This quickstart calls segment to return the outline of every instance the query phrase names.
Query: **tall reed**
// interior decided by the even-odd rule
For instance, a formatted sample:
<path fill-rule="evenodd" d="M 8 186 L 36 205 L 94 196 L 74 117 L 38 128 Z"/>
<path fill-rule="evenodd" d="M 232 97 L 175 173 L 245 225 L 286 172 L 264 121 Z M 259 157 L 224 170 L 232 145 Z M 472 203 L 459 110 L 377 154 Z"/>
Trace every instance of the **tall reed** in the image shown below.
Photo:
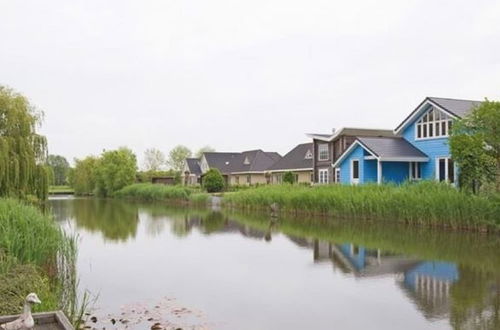
<path fill-rule="evenodd" d="M 500 227 L 500 204 L 498 198 L 479 197 L 461 192 L 449 185 L 432 182 L 422 182 L 417 184 L 389 185 L 369 185 L 357 186 L 335 185 L 309 187 L 290 185 L 268 186 L 226 194 L 224 201 L 227 205 L 247 209 L 265 208 L 274 203 L 278 204 L 281 210 L 285 212 L 311 214 L 323 214 L 336 216 L 369 219 L 383 221 L 399 221 L 411 224 L 440 225 L 456 228 L 469 228 L 483 230 Z"/>

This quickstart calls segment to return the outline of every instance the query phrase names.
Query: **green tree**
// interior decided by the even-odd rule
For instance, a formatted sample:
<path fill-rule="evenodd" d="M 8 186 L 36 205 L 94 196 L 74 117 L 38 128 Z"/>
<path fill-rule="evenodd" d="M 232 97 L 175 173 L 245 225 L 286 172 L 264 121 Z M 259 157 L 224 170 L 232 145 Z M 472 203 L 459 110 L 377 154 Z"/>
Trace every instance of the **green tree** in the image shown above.
<path fill-rule="evenodd" d="M 189 148 L 186 147 L 182 145 L 179 145 L 170 151 L 167 164 L 174 170 L 180 172 L 182 171 L 184 164 L 184 160 L 192 156 L 192 153 Z"/>
<path fill-rule="evenodd" d="M 286 183 L 293 184 L 295 181 L 295 176 L 292 172 L 288 171 L 284 173 L 283 178 L 283 182 Z"/>
<path fill-rule="evenodd" d="M 224 189 L 225 183 L 224 179 L 222 175 L 218 169 L 213 168 L 213 169 L 208 170 L 203 177 L 202 181 L 203 183 L 203 188 L 208 192 L 220 192 Z"/>
<path fill-rule="evenodd" d="M 96 191 L 101 196 L 111 196 L 116 191 L 135 182 L 137 167 L 136 155 L 130 149 L 123 147 L 116 150 L 108 151 L 103 152 L 98 162 L 97 171 Z"/>
<path fill-rule="evenodd" d="M 216 151 L 215 148 L 212 147 L 208 145 L 206 145 L 198 150 L 195 155 L 196 158 L 201 158 L 202 154 L 206 152 L 214 152 Z"/>
<path fill-rule="evenodd" d="M 33 195 L 42 200 L 47 198 L 48 192 L 48 170 L 46 165 L 47 151 L 47 142 L 44 136 L 38 134 L 36 129 L 41 125 L 43 113 L 30 104 L 27 98 L 7 87 L 0 86 L 0 196 L 10 196 L 24 198 Z"/>
<path fill-rule="evenodd" d="M 151 149 L 147 149 L 144 153 L 144 167 L 145 171 L 151 171 L 153 172 L 160 171 L 162 167 L 166 164 L 166 159 L 164 154 L 159 150 L 154 148 L 149 148 Z"/>
<path fill-rule="evenodd" d="M 58 185 L 65 185 L 67 182 L 67 178 L 68 172 L 70 167 L 68 162 L 65 157 L 58 155 L 49 155 L 47 160 L 48 166 L 52 169 L 53 173 L 53 184 Z"/>
<path fill-rule="evenodd" d="M 99 159 L 94 156 L 89 156 L 81 160 L 75 158 L 75 167 L 70 171 L 69 176 L 69 183 L 71 187 L 75 190 L 75 195 L 89 195 L 93 194 L 96 188 L 97 174 L 97 167 Z"/>
<path fill-rule="evenodd" d="M 497 102 L 485 100 L 481 105 L 476 108 L 467 116 L 462 119 L 458 120 L 454 123 L 449 143 L 453 159 L 457 162 L 460 170 L 460 178 L 459 180 L 461 188 L 471 190 L 476 193 L 486 183 L 493 183 L 497 192 L 500 192 L 500 102 Z"/>

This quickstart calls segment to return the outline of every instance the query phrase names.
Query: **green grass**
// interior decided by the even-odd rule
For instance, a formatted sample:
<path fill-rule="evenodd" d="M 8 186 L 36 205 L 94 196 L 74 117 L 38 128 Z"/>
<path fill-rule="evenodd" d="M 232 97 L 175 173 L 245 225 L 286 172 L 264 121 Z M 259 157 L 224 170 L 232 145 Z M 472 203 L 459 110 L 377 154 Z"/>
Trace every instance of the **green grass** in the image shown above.
<path fill-rule="evenodd" d="M 346 218 L 354 218 L 384 221 L 396 221 L 418 225 L 448 226 L 454 228 L 462 228 L 482 230 L 498 229 L 500 225 L 500 200 L 498 196 L 486 197 L 480 197 L 464 193 L 448 185 L 432 182 L 423 182 L 415 184 L 391 185 L 370 185 L 356 186 L 334 185 L 308 187 L 293 185 L 268 186 L 225 194 L 224 201 L 226 205 L 244 209 L 257 209 L 268 208 L 273 203 L 277 203 L 282 211 L 290 213 L 311 214 L 323 214 Z"/>
<path fill-rule="evenodd" d="M 69 186 L 68 186 L 62 185 L 64 186 L 50 186 L 49 189 L 49 194 L 74 194 L 74 189 Z"/>
<path fill-rule="evenodd" d="M 173 186 L 157 184 L 143 183 L 135 184 L 127 186 L 116 192 L 115 191 L 114 197 L 135 199 L 149 201 L 174 200 L 183 200 L 187 201 L 192 192 L 189 188 L 180 186 Z"/>
<path fill-rule="evenodd" d="M 37 292 L 43 303 L 37 307 L 37 311 L 44 311 L 62 309 L 71 314 L 68 308 L 74 297 L 71 293 L 75 291 L 76 279 L 74 268 L 74 263 L 76 252 L 75 240 L 65 235 L 52 218 L 43 214 L 36 208 L 13 199 L 0 199 L 0 314 L 19 314 L 22 310 L 22 304 L 26 295 L 31 292 Z"/>

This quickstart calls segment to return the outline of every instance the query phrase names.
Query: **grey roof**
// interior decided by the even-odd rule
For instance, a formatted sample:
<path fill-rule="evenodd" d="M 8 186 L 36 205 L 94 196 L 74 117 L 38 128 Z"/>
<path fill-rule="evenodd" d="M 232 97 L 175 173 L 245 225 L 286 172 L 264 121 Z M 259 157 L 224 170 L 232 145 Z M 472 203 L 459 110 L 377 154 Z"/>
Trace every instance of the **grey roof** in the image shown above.
<path fill-rule="evenodd" d="M 478 106 L 483 102 L 479 101 L 469 100 L 454 99 L 448 98 L 428 97 L 428 99 L 445 109 L 460 117 L 467 115 L 474 107 Z"/>
<path fill-rule="evenodd" d="M 313 161 L 312 157 L 308 159 L 304 158 L 309 150 L 312 154 L 313 147 L 313 143 L 304 143 L 296 146 L 290 151 L 282 158 L 269 168 L 269 170 L 279 171 L 280 170 L 303 169 L 312 169 L 313 165 Z"/>
<path fill-rule="evenodd" d="M 427 157 L 427 155 L 425 154 L 406 140 L 402 138 L 398 137 L 358 137 L 357 140 L 371 152 L 376 156 L 382 158 L 416 158 Z"/>
<path fill-rule="evenodd" d="M 195 158 L 187 158 L 186 160 L 189 171 L 192 174 L 201 175 L 201 169 L 199 163 L 199 159 Z"/>
<path fill-rule="evenodd" d="M 277 161 L 281 159 L 281 156 L 275 152 L 265 152 L 261 150 L 253 150 L 240 153 L 238 153 L 205 152 L 204 155 L 210 168 L 217 168 L 224 174 L 228 174 L 238 172 L 261 172 L 265 171 Z M 248 164 L 244 164 L 246 159 L 248 159 Z"/>
<path fill-rule="evenodd" d="M 463 117 L 469 113 L 474 107 L 478 106 L 482 103 L 481 101 L 467 100 L 445 98 L 431 97 L 427 97 L 396 127 L 395 131 L 397 132 L 406 127 L 410 123 L 410 119 L 420 111 L 418 110 L 422 110 L 422 106 L 427 102 L 429 102 L 439 106 L 449 112 L 459 117 Z"/>
<path fill-rule="evenodd" d="M 278 153 L 272 152 L 265 152 L 261 150 L 254 150 L 242 152 L 236 160 L 231 167 L 231 172 L 262 172 L 267 170 L 277 161 L 281 159 L 281 157 Z M 245 160 L 248 160 L 248 164 L 245 164 Z"/>
<path fill-rule="evenodd" d="M 237 158 L 241 154 L 239 153 L 215 152 L 206 152 L 203 154 L 210 168 L 217 168 L 222 173 L 227 174 L 231 172 L 231 167 L 233 163 Z"/>
<path fill-rule="evenodd" d="M 348 127 L 344 127 L 337 130 L 331 134 L 314 134 L 316 133 L 306 134 L 310 137 L 314 139 L 318 139 L 326 141 L 332 141 L 338 138 L 343 135 L 356 136 L 385 136 L 390 137 L 394 136 L 393 130 L 385 129 L 360 128 Z"/>

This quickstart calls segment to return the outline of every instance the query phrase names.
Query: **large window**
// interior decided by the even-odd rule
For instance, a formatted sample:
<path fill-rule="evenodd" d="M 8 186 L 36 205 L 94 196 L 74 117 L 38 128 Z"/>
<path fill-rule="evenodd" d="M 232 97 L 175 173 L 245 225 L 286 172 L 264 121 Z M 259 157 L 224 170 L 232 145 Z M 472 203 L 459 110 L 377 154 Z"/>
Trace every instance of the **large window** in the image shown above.
<path fill-rule="evenodd" d="M 351 183 L 355 184 L 359 183 L 359 160 L 352 160 L 351 165 Z"/>
<path fill-rule="evenodd" d="M 324 160 L 328 160 L 329 158 L 329 151 L 328 144 L 319 144 L 318 147 L 318 160 L 322 161 Z"/>
<path fill-rule="evenodd" d="M 437 168 L 436 175 L 437 173 L 437 180 L 442 181 L 446 181 L 450 183 L 454 183 L 455 181 L 455 169 L 453 160 L 450 158 L 444 157 L 442 158 L 437 158 L 436 162 Z"/>
<path fill-rule="evenodd" d="M 421 167 L 419 162 L 411 162 L 409 163 L 410 167 L 410 180 L 420 180 L 421 178 Z"/>
<path fill-rule="evenodd" d="M 416 139 L 421 139 L 439 137 L 447 137 L 451 128 L 452 124 L 452 118 L 447 115 L 441 111 L 434 108 L 432 108 L 426 112 L 416 124 Z"/>
<path fill-rule="evenodd" d="M 318 170 L 318 175 L 319 181 L 317 181 L 321 184 L 328 184 L 329 182 L 329 176 L 328 169 L 322 169 Z"/>

